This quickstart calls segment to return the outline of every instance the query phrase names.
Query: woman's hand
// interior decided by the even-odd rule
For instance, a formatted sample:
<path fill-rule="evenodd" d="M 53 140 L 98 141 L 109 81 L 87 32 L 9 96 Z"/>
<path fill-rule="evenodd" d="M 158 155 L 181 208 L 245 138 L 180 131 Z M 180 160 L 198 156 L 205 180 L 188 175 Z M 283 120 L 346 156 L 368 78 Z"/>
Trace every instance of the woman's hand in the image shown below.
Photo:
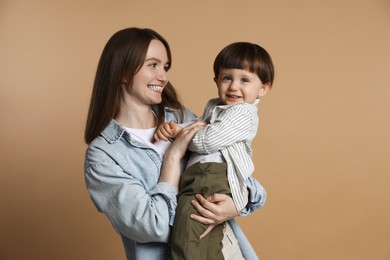
<path fill-rule="evenodd" d="M 175 139 L 171 146 L 167 152 L 169 157 L 170 156 L 179 156 L 180 160 L 183 157 L 186 152 L 189 145 L 192 139 L 198 130 L 202 128 L 206 125 L 206 123 L 202 121 L 196 121 L 182 129 L 178 134 Z"/>
<path fill-rule="evenodd" d="M 194 136 L 198 130 L 205 126 L 205 123 L 201 121 L 196 121 L 181 130 L 176 137 L 175 140 L 165 154 L 162 167 L 160 174 L 159 182 L 166 182 L 171 183 L 176 190 L 178 190 L 180 177 L 180 161 L 186 152 L 189 144 Z"/>
<path fill-rule="evenodd" d="M 230 196 L 223 194 L 214 194 L 205 199 L 201 194 L 197 194 L 196 199 L 191 202 L 194 207 L 199 213 L 201 215 L 191 214 L 190 218 L 203 224 L 209 225 L 205 232 L 200 236 L 200 240 L 204 237 L 217 225 L 233 218 L 239 215 L 232 198 Z"/>

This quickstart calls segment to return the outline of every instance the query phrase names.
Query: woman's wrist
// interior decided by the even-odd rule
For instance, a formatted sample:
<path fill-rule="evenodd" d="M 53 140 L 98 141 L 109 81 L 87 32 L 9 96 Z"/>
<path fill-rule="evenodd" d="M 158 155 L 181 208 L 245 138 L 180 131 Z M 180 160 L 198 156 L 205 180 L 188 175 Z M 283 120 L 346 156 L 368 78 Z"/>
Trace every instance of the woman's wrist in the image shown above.
<path fill-rule="evenodd" d="M 164 156 L 164 163 L 167 159 L 168 160 L 176 162 L 180 162 L 180 161 L 184 156 L 185 152 L 184 154 L 183 152 L 176 149 L 175 150 L 174 143 L 166 152 Z"/>
<path fill-rule="evenodd" d="M 176 153 L 171 153 L 167 152 L 164 157 L 163 163 L 159 180 L 159 182 L 166 182 L 171 183 L 176 190 L 178 190 L 178 188 L 180 177 L 180 163 L 181 157 Z"/>
<path fill-rule="evenodd" d="M 163 163 L 165 165 L 171 167 L 173 167 L 180 164 L 180 163 L 182 156 L 178 153 L 170 151 L 167 151 L 164 156 Z"/>

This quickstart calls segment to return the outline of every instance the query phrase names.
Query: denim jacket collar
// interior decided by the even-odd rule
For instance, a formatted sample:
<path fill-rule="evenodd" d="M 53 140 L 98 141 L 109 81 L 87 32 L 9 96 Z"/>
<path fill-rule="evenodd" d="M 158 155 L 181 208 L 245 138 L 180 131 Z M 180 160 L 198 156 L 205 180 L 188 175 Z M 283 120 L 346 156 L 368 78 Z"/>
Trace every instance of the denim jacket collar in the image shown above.
<path fill-rule="evenodd" d="M 108 143 L 112 144 L 114 143 L 122 137 L 126 131 L 125 129 L 120 126 L 116 120 L 112 119 L 108 125 L 101 133 L 101 135 Z"/>

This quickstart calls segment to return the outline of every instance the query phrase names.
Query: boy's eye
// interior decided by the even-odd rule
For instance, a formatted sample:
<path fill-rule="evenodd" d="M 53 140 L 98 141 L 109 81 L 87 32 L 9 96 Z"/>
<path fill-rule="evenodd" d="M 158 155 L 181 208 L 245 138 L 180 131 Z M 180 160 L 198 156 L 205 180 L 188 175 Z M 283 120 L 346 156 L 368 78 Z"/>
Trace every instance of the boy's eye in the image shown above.
<path fill-rule="evenodd" d="M 241 81 L 245 83 L 249 82 L 249 79 L 245 78 L 244 77 Z"/>
<path fill-rule="evenodd" d="M 229 76 L 224 76 L 223 75 L 222 80 L 226 81 L 231 80 L 231 77 Z"/>

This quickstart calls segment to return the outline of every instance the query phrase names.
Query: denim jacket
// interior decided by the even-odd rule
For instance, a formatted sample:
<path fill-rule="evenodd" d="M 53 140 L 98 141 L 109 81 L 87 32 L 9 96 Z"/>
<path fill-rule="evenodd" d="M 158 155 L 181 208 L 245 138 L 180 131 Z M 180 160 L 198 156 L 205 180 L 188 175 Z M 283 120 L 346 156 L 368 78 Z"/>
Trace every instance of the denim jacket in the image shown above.
<path fill-rule="evenodd" d="M 170 183 L 158 183 L 163 158 L 154 150 L 146 145 L 133 139 L 129 133 L 113 119 L 99 136 L 92 141 L 86 151 L 84 168 L 86 184 L 89 194 L 97 209 L 108 217 L 113 227 L 121 236 L 127 259 L 142 259 L 155 260 L 170 259 L 169 238 L 171 227 L 175 214 L 177 192 Z M 266 194 L 264 188 L 255 179 L 251 178 L 248 180 L 249 200 L 247 207 L 242 211 L 240 215 L 248 215 L 264 205 Z M 236 222 L 233 220 L 229 221 L 239 243 L 245 259 L 257 259 L 255 252 Z M 165 121 L 181 122 L 179 114 L 176 110 L 165 108 Z M 184 109 L 184 121 L 190 121 L 196 117 L 189 110 Z M 186 162 L 183 158 L 181 164 L 182 170 Z"/>

